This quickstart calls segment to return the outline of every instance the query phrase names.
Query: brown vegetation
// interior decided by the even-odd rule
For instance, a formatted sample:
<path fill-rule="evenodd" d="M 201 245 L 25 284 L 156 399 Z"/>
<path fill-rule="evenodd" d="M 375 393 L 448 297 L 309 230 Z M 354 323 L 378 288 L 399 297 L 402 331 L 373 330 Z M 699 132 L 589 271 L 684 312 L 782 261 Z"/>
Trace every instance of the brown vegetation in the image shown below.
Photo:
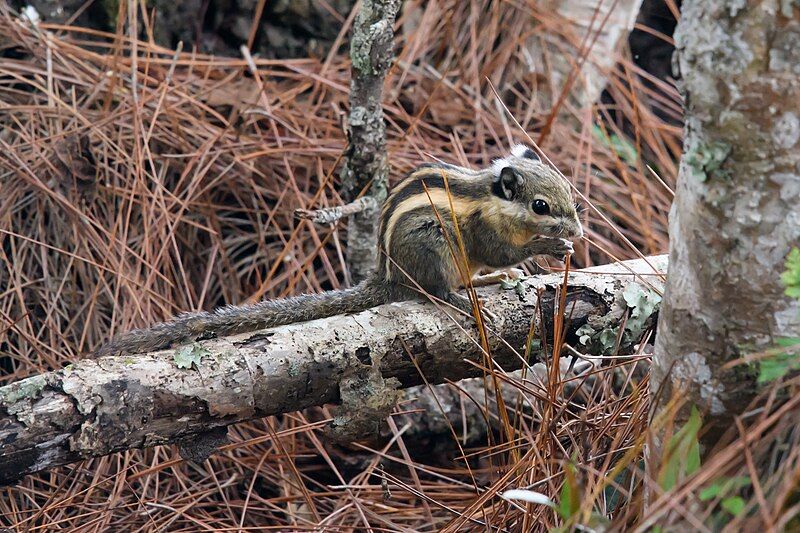
<path fill-rule="evenodd" d="M 293 210 L 339 205 L 336 173 L 344 150 L 350 64 L 341 46 L 322 61 L 222 58 L 161 48 L 147 39 L 131 40 L 122 23 L 115 35 L 74 27 L 31 27 L 0 11 L 0 358 L 5 383 L 67 364 L 114 333 L 166 318 L 179 311 L 336 287 L 343 283 L 344 232 L 293 219 Z M 799 399 L 781 405 L 770 395 L 746 439 L 737 429 L 703 469 L 643 510 L 641 458 L 647 433 L 648 385 L 634 371 L 651 349 L 645 341 L 636 353 L 597 372 L 576 397 L 565 397 L 558 379 L 542 391 L 529 382 L 510 381 L 521 398 L 498 423 L 496 414 L 486 414 L 500 428 L 484 446 L 462 450 L 456 434 L 418 448 L 403 439 L 405 428 L 390 424 L 394 439 L 340 447 L 325 440 L 320 429 L 331 416 L 325 407 L 231 427 L 231 444 L 202 464 L 185 463 L 171 447 L 127 452 L 32 476 L 12 488 L 0 488 L 0 524 L 22 529 L 169 531 L 276 529 L 307 530 L 322 522 L 328 530 L 417 530 L 552 527 L 564 522 L 549 506 L 510 503 L 497 495 L 510 488 L 527 487 L 563 503 L 569 491 L 586 524 L 592 512 L 611 517 L 617 525 L 682 522 L 698 527 L 720 511 L 720 498 L 701 504 L 696 490 L 719 476 L 750 475 L 755 481 L 746 513 L 728 526 L 778 521 L 799 504 L 790 498 L 800 449 L 790 415 Z M 680 127 L 659 117 L 680 117 L 680 101 L 672 84 L 649 77 L 623 58 L 607 88 L 615 103 L 586 110 L 569 109 L 583 129 L 555 121 L 546 97 L 563 89 L 549 86 L 546 64 L 531 71 L 519 46 L 532 30 L 542 39 L 555 39 L 562 23 L 509 2 L 431 2 L 413 32 L 398 37 L 397 60 L 387 79 L 385 108 L 392 181 L 419 163 L 437 158 L 460 164 L 484 165 L 528 132 L 596 209 L 586 211 L 587 240 L 578 245 L 574 261 L 584 266 L 666 250 L 666 220 L 680 147 Z M 144 36 L 152 34 L 147 17 L 135 16 Z M 350 27 L 343 25 L 339 41 L 345 43 Z M 494 87 L 511 114 L 497 103 Z"/>

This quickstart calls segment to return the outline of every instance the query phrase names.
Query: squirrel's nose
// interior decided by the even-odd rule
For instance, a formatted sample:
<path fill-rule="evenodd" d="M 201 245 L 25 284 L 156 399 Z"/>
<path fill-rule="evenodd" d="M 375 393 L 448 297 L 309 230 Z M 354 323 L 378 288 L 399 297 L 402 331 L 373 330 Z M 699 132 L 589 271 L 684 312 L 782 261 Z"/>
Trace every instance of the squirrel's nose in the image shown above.
<path fill-rule="evenodd" d="M 566 229 L 568 234 L 567 238 L 578 239 L 582 238 L 584 234 L 583 229 L 581 225 L 578 221 L 571 221 L 571 220 L 563 224 Z"/>

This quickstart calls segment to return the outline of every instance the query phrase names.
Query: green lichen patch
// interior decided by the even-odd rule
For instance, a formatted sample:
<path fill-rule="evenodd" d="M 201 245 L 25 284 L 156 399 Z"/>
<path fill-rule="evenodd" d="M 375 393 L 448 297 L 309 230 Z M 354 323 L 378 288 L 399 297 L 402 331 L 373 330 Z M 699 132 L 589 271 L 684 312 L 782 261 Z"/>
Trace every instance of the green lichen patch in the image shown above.
<path fill-rule="evenodd" d="M 47 383 L 45 375 L 37 375 L 8 385 L 4 387 L 0 388 L 0 404 L 9 406 L 21 401 L 26 400 L 30 402 L 37 400 L 40 396 Z"/>
<path fill-rule="evenodd" d="M 636 167 L 639 159 L 638 152 L 636 148 L 627 138 L 618 136 L 614 133 L 609 134 L 606 130 L 597 124 L 592 124 L 592 130 L 593 136 L 613 151 L 619 158 L 632 167 Z"/>
<path fill-rule="evenodd" d="M 526 286 L 521 279 L 515 278 L 509 278 L 507 279 L 501 279 L 499 283 L 501 290 L 513 290 L 518 297 L 524 298 L 525 294 Z"/>
<path fill-rule="evenodd" d="M 193 367 L 197 368 L 200 364 L 203 357 L 210 355 L 210 351 L 201 346 L 200 344 L 195 343 L 190 345 L 185 346 L 178 349 L 173 357 L 173 360 L 178 368 L 188 369 Z"/>
<path fill-rule="evenodd" d="M 622 294 L 626 304 L 631 311 L 628 319 L 626 323 L 626 330 L 633 335 L 641 335 L 644 331 L 646 322 L 652 315 L 661 301 L 661 296 L 651 289 L 636 283 L 630 283 L 625 288 Z"/>
<path fill-rule="evenodd" d="M 688 165 L 692 168 L 702 181 L 706 181 L 712 174 L 716 176 L 725 178 L 729 177 L 729 173 L 721 167 L 730 154 L 732 149 L 731 145 L 720 141 L 716 141 L 705 144 L 700 144 L 689 149 L 685 155 L 684 158 Z"/>
<path fill-rule="evenodd" d="M 625 350 L 637 343 L 651 323 L 651 318 L 657 310 L 661 300 L 661 296 L 653 290 L 636 283 L 629 283 L 618 297 L 609 313 L 601 317 L 594 317 L 586 324 L 577 330 L 580 343 L 588 349 L 591 353 L 601 355 L 613 355 L 616 350 Z M 620 339 L 620 326 L 625 309 L 629 313 Z"/>

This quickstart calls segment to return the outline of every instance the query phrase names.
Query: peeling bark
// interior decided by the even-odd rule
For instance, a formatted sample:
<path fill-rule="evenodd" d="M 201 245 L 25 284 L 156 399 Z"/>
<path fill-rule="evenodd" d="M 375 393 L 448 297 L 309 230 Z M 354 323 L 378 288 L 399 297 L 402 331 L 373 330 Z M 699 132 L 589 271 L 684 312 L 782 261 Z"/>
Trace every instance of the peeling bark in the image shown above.
<path fill-rule="evenodd" d="M 800 335 L 800 309 L 797 302 L 785 295 L 779 278 L 787 254 L 800 243 L 800 128 L 797 104 L 800 100 L 800 10 L 788 2 L 770 1 L 751 3 L 741 1 L 685 0 L 676 34 L 677 54 L 686 111 L 684 149 L 674 202 L 670 215 L 670 272 L 659 328 L 651 382 L 654 392 L 664 383 L 660 408 L 675 394 L 687 395 L 688 403 L 678 419 L 684 418 L 691 404 L 703 409 L 710 430 L 704 436 L 707 445 L 713 443 L 735 415 L 740 414 L 757 391 L 756 370 L 751 364 L 724 371 L 722 365 L 773 344 L 776 337 Z"/>
<path fill-rule="evenodd" d="M 562 0 L 553 3 L 552 7 L 565 22 L 565 27 L 559 29 L 566 42 L 548 43 L 543 51 L 543 40 L 540 35 L 532 36 L 527 43 L 527 49 L 533 59 L 532 70 L 541 70 L 546 65 L 551 65 L 551 84 L 555 89 L 554 98 L 558 99 L 558 93 L 575 75 L 575 67 L 581 56 L 581 45 L 588 51 L 577 73 L 577 79 L 572 88 L 571 95 L 579 109 L 592 105 L 597 102 L 607 83 L 609 73 L 619 60 L 618 50 L 621 44 L 625 43 L 636 21 L 643 0 L 620 0 L 612 1 L 584 0 Z M 553 58 L 561 59 L 553 62 Z"/>
<path fill-rule="evenodd" d="M 352 403 L 353 397 L 339 392 L 358 374 L 371 374 L 371 383 L 396 382 L 403 388 L 422 383 L 415 361 L 428 381 L 434 384 L 478 375 L 483 358 L 472 321 L 451 319 L 444 311 L 426 303 L 404 302 L 380 306 L 361 313 L 294 324 L 137 356 L 119 356 L 80 361 L 60 370 L 35 376 L 0 388 L 0 483 L 8 483 L 24 475 L 74 461 L 128 449 L 172 443 L 185 443 L 192 437 L 239 421 L 294 411 L 344 399 Z M 512 291 L 491 287 L 478 290 L 488 309 L 498 317 L 488 338 L 494 362 L 509 371 L 520 367 L 530 324 L 536 320 L 538 307 L 546 323 L 537 325 L 537 331 L 552 331 L 553 308 L 562 275 L 548 275 L 521 280 Z M 608 265 L 594 269 L 605 274 L 582 271 L 570 274 L 566 312 L 571 316 L 569 340 L 576 341 L 575 330 L 610 314 L 621 294 L 645 286 L 629 272 L 650 273 L 650 267 L 644 261 L 630 261 L 621 266 Z M 650 259 L 660 270 L 666 267 L 665 256 Z M 653 275 L 645 277 L 648 286 L 653 284 Z"/>
<path fill-rule="evenodd" d="M 574 37 L 574 43 L 590 47 L 579 73 L 580 78 L 576 90 L 573 94 L 579 106 L 590 106 L 597 102 L 606 86 L 609 71 L 619 62 L 619 47 L 626 42 L 642 5 L 642 0 L 619 0 L 612 2 L 605 2 L 594 0 L 569 0 L 558 3 L 557 11 L 569 24 L 569 31 Z M 559 87 L 565 83 L 573 68 L 571 61 L 564 61 L 564 66 L 556 66 L 553 73 L 555 86 Z M 572 59 L 576 61 L 580 54 L 576 53 Z"/>
<path fill-rule="evenodd" d="M 348 122 L 348 145 L 345 164 L 341 174 L 343 198 L 348 201 L 353 201 L 364 191 L 375 200 L 374 205 L 381 205 L 386 197 L 389 171 L 382 100 L 384 78 L 393 59 L 394 32 L 393 25 L 400 6 L 400 0 L 363 0 L 354 22 L 350 55 L 352 60 L 350 95 L 350 110 Z M 357 283 L 366 278 L 373 268 L 377 252 L 376 229 L 379 211 L 376 207 L 353 214 L 348 221 L 348 265 L 353 281 Z"/>

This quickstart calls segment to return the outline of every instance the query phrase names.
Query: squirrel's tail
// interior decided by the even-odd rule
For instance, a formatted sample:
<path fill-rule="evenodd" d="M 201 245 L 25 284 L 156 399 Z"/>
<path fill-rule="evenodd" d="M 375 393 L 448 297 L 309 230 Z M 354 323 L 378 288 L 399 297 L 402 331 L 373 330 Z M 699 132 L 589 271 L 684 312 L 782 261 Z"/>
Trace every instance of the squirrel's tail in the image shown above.
<path fill-rule="evenodd" d="M 226 306 L 210 312 L 192 312 L 181 314 L 170 321 L 158 324 L 148 328 L 135 330 L 125 333 L 99 348 L 92 356 L 96 357 L 124 353 L 143 353 L 163 349 L 201 339 L 213 338 L 342 314 L 358 312 L 391 301 L 390 292 L 385 285 L 375 278 L 369 278 L 354 287 L 346 289 L 266 301 L 240 306 Z"/>

